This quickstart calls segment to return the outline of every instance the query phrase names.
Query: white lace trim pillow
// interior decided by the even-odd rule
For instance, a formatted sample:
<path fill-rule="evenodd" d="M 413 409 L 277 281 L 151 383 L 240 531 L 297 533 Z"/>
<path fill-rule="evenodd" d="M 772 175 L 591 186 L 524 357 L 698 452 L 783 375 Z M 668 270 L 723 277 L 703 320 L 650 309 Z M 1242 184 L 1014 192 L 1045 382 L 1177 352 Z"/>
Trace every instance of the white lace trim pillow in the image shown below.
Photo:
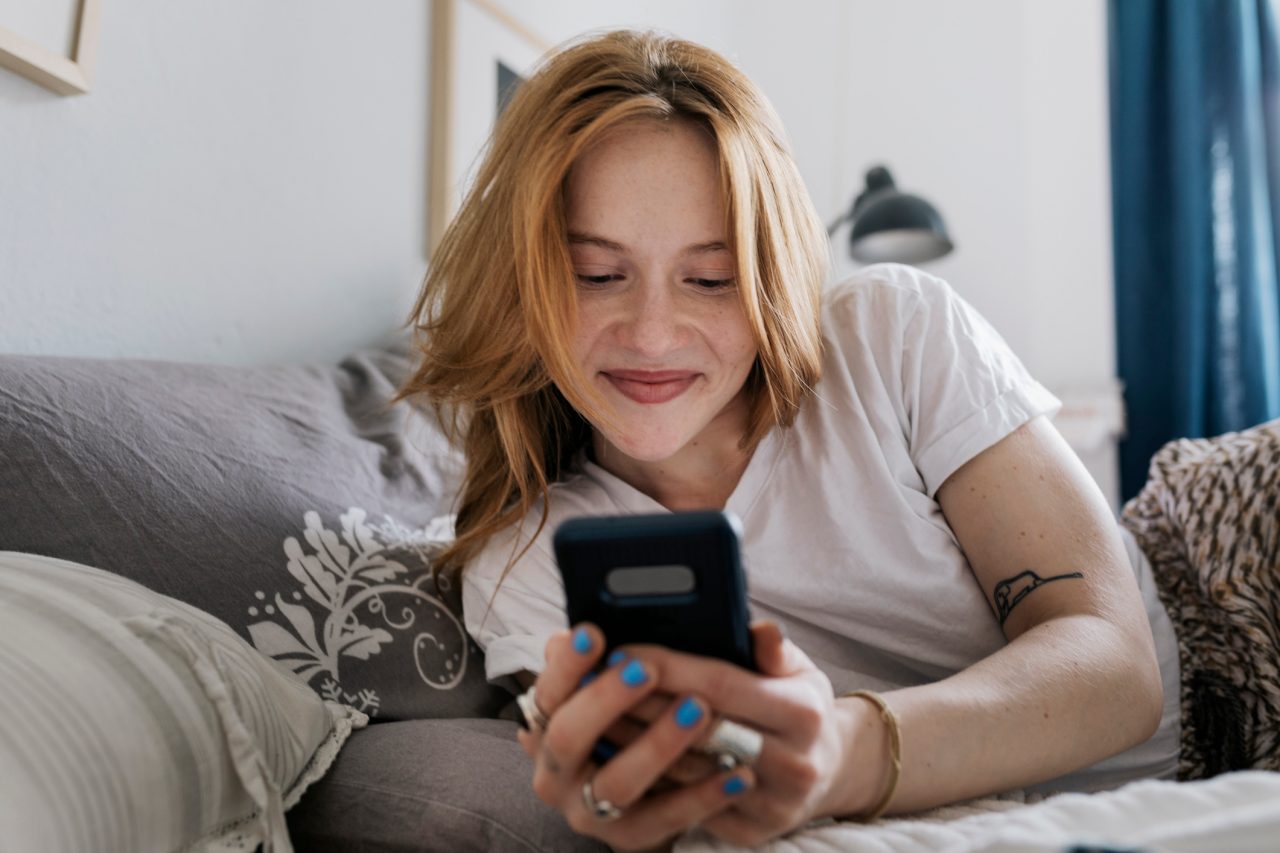
<path fill-rule="evenodd" d="M 239 850 L 291 851 L 284 813 L 327 770 L 349 733 L 367 722 L 365 715 L 337 703 L 325 702 L 281 666 L 254 651 L 226 625 L 203 612 L 114 575 L 74 563 L 33 555 L 0 551 L 0 745 L 0 835 L 6 848 L 50 851 Z"/>

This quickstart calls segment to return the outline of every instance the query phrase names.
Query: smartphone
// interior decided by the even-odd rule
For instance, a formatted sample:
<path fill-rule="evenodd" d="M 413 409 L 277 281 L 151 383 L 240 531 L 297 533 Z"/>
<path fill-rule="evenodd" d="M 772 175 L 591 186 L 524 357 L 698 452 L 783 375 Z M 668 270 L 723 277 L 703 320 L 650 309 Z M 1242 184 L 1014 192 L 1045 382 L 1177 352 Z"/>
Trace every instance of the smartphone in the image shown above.
<path fill-rule="evenodd" d="M 719 511 L 695 511 L 644 515 L 583 517 L 567 520 L 556 529 L 552 543 L 564 584 L 570 625 L 589 620 L 603 630 L 609 649 L 631 643 L 657 644 L 688 653 L 719 658 L 755 671 L 744 575 L 740 557 L 741 524 L 733 514 Z"/>

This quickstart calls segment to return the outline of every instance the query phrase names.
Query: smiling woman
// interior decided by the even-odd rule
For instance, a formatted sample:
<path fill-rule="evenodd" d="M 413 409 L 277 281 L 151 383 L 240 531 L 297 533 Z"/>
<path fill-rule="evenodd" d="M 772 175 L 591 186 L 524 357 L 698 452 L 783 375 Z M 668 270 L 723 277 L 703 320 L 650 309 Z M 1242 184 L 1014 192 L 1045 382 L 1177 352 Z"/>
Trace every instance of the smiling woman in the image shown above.
<path fill-rule="evenodd" d="M 528 688 L 521 744 L 534 761 L 532 788 L 576 829 L 624 850 L 659 844 L 694 826 L 736 844 L 758 844 L 824 815 L 876 817 L 1034 785 L 1054 790 L 1094 790 L 1176 771 L 1179 748 L 1177 642 L 1142 554 L 1121 536 L 1105 500 L 1048 419 L 1060 405 L 1027 371 L 996 332 L 944 282 L 906 266 L 873 266 L 823 292 L 829 249 L 775 115 L 757 88 L 724 58 L 694 43 L 649 33 L 617 32 L 585 39 L 548 58 L 519 90 L 501 119 L 474 184 L 435 255 L 416 308 L 422 363 L 400 394 L 421 395 L 452 416 L 453 436 L 468 454 L 454 544 L 441 559 L 461 575 L 466 628 L 485 650 L 488 678 L 516 675 Z M 564 587 L 552 557 L 551 533 L 562 521 L 581 515 L 642 515 L 697 508 L 723 509 L 740 517 L 750 605 L 756 671 L 656 646 L 624 646 L 602 661 L 610 642 L 596 625 L 566 626 Z M 712 764 L 703 753 L 727 741 L 749 745 L 743 767 Z"/>
<path fill-rule="evenodd" d="M 639 120 L 619 127 L 578 158 L 567 178 L 567 210 L 570 252 L 578 284 L 577 314 L 572 351 L 601 412 L 589 419 L 602 425 L 593 432 L 592 452 L 602 466 L 674 508 L 715 506 L 727 499 L 751 454 L 742 444 L 751 411 L 745 384 L 759 352 L 735 285 L 736 263 L 727 245 L 715 139 L 696 123 L 678 119 L 669 121 Z M 649 466 L 662 461 L 660 477 Z"/>
<path fill-rule="evenodd" d="M 781 124 L 761 93 L 738 71 L 706 48 L 686 42 L 622 33 L 579 43 L 550 58 L 517 92 L 498 122 L 490 147 L 456 217 L 438 247 L 415 309 L 423 352 L 422 366 L 400 393 L 421 395 L 452 413 L 455 437 L 467 452 L 469 469 L 458 504 L 457 540 L 442 562 L 459 569 L 497 533 L 521 521 L 589 441 L 592 423 L 619 429 L 618 403 L 635 403 L 596 371 L 584 370 L 582 342 L 598 306 L 632 304 L 639 294 L 666 298 L 656 276 L 674 276 L 673 256 L 681 257 L 681 285 L 669 294 L 683 306 L 698 304 L 700 315 L 738 313 L 758 356 L 721 406 L 742 392 L 746 429 L 733 439 L 747 454 L 773 426 L 788 426 L 820 371 L 819 293 L 827 271 L 827 238 L 789 153 Z M 620 370 L 693 370 L 675 360 L 694 355 L 672 351 L 606 366 Z M 655 326 L 641 304 L 637 323 L 609 334 L 650 334 Z M 645 49 L 665 50 L 676 62 L 658 69 Z M 623 387 L 660 397 L 666 391 L 628 382 Z M 621 162 L 643 150 L 643 160 L 632 169 Z M 686 66 L 702 63 L 697 86 Z"/>

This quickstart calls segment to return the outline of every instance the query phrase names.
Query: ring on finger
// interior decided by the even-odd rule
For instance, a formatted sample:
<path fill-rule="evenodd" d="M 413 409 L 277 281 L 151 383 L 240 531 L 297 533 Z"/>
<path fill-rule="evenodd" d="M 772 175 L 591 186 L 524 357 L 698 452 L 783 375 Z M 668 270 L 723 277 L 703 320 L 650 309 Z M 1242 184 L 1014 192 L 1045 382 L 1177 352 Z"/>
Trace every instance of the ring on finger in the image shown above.
<path fill-rule="evenodd" d="M 536 687 L 532 684 L 526 691 L 517 697 L 517 703 L 521 711 L 528 729 L 533 732 L 539 734 L 544 731 L 549 721 L 548 717 L 537 704 L 536 695 Z"/>
<path fill-rule="evenodd" d="M 606 799 L 597 799 L 593 789 L 593 779 L 588 779 L 584 784 L 582 790 L 582 800 L 589 813 L 598 820 L 605 822 L 615 820 L 623 816 L 623 810 Z"/>
<path fill-rule="evenodd" d="M 718 722 L 707 739 L 694 747 L 697 751 L 710 756 L 715 760 L 719 769 L 726 772 L 741 766 L 752 766 L 758 759 L 763 747 L 763 734 L 749 727 L 723 718 Z"/>

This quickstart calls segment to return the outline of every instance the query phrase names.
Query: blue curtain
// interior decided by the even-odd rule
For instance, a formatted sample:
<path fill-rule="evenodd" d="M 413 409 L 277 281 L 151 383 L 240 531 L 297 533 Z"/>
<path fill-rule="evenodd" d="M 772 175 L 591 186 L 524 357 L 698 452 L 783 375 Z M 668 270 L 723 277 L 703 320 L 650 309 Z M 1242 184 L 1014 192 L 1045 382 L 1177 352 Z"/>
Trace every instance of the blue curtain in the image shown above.
<path fill-rule="evenodd" d="M 1280 301 L 1277 283 L 1277 253 L 1280 246 L 1280 57 L 1277 53 L 1276 0 L 1109 0 L 1112 169 L 1118 371 L 1126 389 L 1128 435 L 1121 445 L 1121 489 L 1126 500 L 1144 484 L 1151 455 L 1170 438 L 1214 435 L 1280 417 Z"/>

